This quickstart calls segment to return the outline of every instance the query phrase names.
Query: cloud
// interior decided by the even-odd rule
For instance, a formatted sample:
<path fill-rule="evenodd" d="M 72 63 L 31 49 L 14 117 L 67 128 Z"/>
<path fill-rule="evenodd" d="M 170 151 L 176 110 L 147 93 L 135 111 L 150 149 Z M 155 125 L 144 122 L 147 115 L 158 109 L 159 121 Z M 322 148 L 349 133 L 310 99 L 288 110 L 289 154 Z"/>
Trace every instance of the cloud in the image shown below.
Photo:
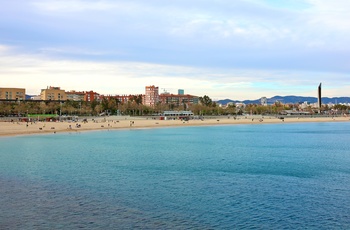
<path fill-rule="evenodd" d="M 54 0 L 52 1 L 36 1 L 32 2 L 32 5 L 36 7 L 42 11 L 55 12 L 73 12 L 94 11 L 104 11 L 109 10 L 112 8 L 116 7 L 118 5 L 111 3 L 113 2 L 105 1 L 91 1 L 71 0 L 67 1 L 63 0 L 62 1 Z"/>
<path fill-rule="evenodd" d="M 316 25 L 320 25 L 327 26 L 327 29 L 335 30 L 349 33 L 350 25 L 350 16 L 347 9 L 350 9 L 350 2 L 345 0 L 324 1 L 320 0 L 308 0 L 309 3 L 313 5 L 312 12 L 309 13 L 314 17 L 309 22 Z"/>
<path fill-rule="evenodd" d="M 349 7 L 348 1 L 297 0 L 275 1 L 271 0 L 227 1 L 195 0 L 187 1 L 183 0 L 171 1 L 151 0 L 147 1 L 135 0 L 126 1 L 116 0 L 34 0 L 3 1 L 0 11 L 0 45 L 1 66 L 0 73 L 4 76 L 11 76 L 11 80 L 5 79 L 7 85 L 19 78 L 25 83 L 25 77 L 30 77 L 33 91 L 38 88 L 56 84 L 66 88 L 75 88 L 79 90 L 88 90 L 92 86 L 102 93 L 142 93 L 145 85 L 155 84 L 165 88 L 187 88 L 186 92 L 200 95 L 206 93 L 218 98 L 225 97 L 257 97 L 261 94 L 265 95 L 290 93 L 304 95 L 313 93 L 313 87 L 321 81 L 332 88 L 332 93 L 337 94 L 336 88 L 341 89 L 347 87 L 350 68 L 350 55 L 348 43 L 350 35 L 349 25 L 350 19 L 346 11 Z M 75 84 L 71 79 L 76 79 L 79 84 Z M 125 87 L 120 86 L 122 81 Z"/>
<path fill-rule="evenodd" d="M 13 47 L 2 45 L 0 45 L 0 55 L 2 55 L 9 52 L 12 48 Z"/>
<path fill-rule="evenodd" d="M 44 47 L 39 49 L 40 53 L 48 55 L 54 55 L 52 56 L 59 55 L 77 55 L 96 56 L 101 56 L 110 54 L 108 52 L 104 52 L 97 50 L 84 49 L 75 47 Z"/>
<path fill-rule="evenodd" d="M 334 82 L 344 82 L 348 79 L 348 75 L 338 75 L 322 73 L 313 73 L 297 72 L 293 73 L 274 71 L 259 71 L 244 69 L 226 69 L 198 68 L 174 65 L 166 65 L 138 62 L 117 62 L 81 61 L 65 59 L 57 59 L 42 55 L 26 55 L 9 52 L 5 54 L 0 52 L 0 75 L 3 76 L 2 87 L 20 87 L 27 88 L 27 92 L 31 94 L 39 94 L 41 88 L 48 86 L 59 86 L 66 90 L 77 90 L 81 91 L 94 90 L 102 94 L 143 94 L 145 85 L 156 85 L 175 93 L 181 88 L 187 93 L 199 96 L 207 95 L 216 99 L 228 98 L 237 99 L 254 99 L 266 96 L 295 94 L 300 95 L 312 95 L 315 87 L 321 81 L 326 85 L 334 88 L 327 93 L 337 95 L 338 91 L 335 86 Z M 317 81 L 308 76 L 318 75 Z M 348 89 L 349 85 L 343 84 L 344 90 Z"/>
<path fill-rule="evenodd" d="M 346 30 L 337 31 L 327 26 L 328 18 L 321 19 L 323 9 L 329 6 L 335 7 L 334 3 L 323 6 L 319 1 L 297 1 L 297 4 L 287 1 L 282 4 L 275 1 L 219 1 L 214 4 L 212 1 L 184 1 L 168 2 L 152 0 L 147 2 L 141 1 L 76 1 L 37 1 L 33 4 L 40 12 L 34 17 L 42 17 L 50 19 L 39 32 L 46 31 L 44 37 L 49 36 L 42 42 L 59 43 L 55 46 L 73 46 L 79 49 L 84 50 L 94 46 L 111 59 L 118 60 L 124 59 L 167 64 L 215 66 L 245 68 L 253 62 L 266 69 L 277 68 L 284 68 L 304 70 L 308 65 L 310 70 L 317 70 L 312 64 L 304 65 L 310 60 L 305 58 L 317 52 L 318 58 L 323 52 L 332 52 L 334 56 L 338 55 L 337 51 L 341 51 L 348 48 L 344 47 L 349 34 Z M 259 56 L 263 56 L 267 60 L 277 58 L 282 65 L 274 65 L 272 61 L 268 62 L 260 60 Z M 336 70 L 325 62 L 322 66 L 326 70 Z M 215 57 L 216 62 L 205 58 L 211 56 Z M 46 46 L 52 46 L 52 44 L 42 44 Z M 324 25 L 329 29 L 324 31 Z"/>

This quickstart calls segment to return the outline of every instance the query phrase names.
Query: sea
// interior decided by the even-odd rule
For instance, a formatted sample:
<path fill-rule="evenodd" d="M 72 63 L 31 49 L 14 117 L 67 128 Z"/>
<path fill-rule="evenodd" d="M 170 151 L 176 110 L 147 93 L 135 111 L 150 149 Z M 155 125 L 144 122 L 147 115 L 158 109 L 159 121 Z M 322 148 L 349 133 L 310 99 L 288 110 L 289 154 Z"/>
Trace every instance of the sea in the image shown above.
<path fill-rule="evenodd" d="M 0 229 L 350 229 L 350 121 L 337 123 L 293 123 L 180 127 L 145 129 L 132 129 L 8 137 L 0 137 Z"/>

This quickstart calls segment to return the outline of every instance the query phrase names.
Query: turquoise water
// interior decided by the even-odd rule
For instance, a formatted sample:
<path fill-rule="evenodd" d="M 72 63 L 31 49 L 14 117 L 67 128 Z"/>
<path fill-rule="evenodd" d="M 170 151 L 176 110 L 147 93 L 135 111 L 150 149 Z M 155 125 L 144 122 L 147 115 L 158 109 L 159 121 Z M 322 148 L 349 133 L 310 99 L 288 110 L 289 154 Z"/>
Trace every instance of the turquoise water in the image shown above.
<path fill-rule="evenodd" d="M 99 229 L 243 229 L 350 229 L 350 123 L 308 123 L 306 124 L 272 124 L 146 129 L 26 136 L 0 138 L 0 229 L 74 229 L 78 228 Z"/>

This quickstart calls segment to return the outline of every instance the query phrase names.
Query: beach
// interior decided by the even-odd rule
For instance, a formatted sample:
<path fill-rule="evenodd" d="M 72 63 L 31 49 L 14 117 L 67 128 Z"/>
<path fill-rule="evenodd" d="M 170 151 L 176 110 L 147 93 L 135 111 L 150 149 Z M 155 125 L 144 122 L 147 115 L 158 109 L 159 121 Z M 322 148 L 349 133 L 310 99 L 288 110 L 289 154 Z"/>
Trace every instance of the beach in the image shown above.
<path fill-rule="evenodd" d="M 83 122 L 83 119 L 80 119 L 76 122 L 69 121 L 53 122 L 19 122 L 15 121 L 11 122 L 0 122 L 0 136 L 13 136 L 20 135 L 43 134 L 52 134 L 62 132 L 72 132 L 70 133 L 78 132 L 100 130 L 130 129 L 145 128 L 170 127 L 199 126 L 223 125 L 246 124 L 256 124 L 279 123 L 326 122 L 348 122 L 350 121 L 349 117 L 285 117 L 282 119 L 276 117 L 262 116 L 247 116 L 231 117 L 225 116 L 212 118 L 196 119 L 187 121 L 181 120 L 160 120 L 159 118 L 127 117 L 121 117 L 123 116 L 115 117 L 109 117 L 87 118 L 87 122 Z"/>

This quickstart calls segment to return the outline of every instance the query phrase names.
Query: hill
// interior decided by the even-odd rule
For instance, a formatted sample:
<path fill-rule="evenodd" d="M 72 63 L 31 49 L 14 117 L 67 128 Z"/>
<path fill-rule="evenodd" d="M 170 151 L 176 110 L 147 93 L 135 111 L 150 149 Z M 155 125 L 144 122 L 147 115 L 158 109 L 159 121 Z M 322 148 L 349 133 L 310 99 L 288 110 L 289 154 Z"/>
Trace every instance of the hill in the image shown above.
<path fill-rule="evenodd" d="M 273 96 L 275 97 L 267 98 L 267 102 L 268 104 L 272 104 L 276 102 L 277 101 L 284 103 L 301 103 L 305 102 L 312 103 L 316 103 L 318 99 L 315 97 L 292 96 L 291 96 Z M 350 97 L 336 97 L 332 98 L 326 97 L 322 97 L 322 103 L 325 104 L 331 103 L 335 104 L 342 103 L 350 103 Z M 230 102 L 236 103 L 255 104 L 259 104 L 261 103 L 260 99 L 252 100 L 245 100 L 241 101 L 237 100 L 225 99 L 224 100 L 220 100 L 216 101 L 217 103 L 225 105 Z"/>

